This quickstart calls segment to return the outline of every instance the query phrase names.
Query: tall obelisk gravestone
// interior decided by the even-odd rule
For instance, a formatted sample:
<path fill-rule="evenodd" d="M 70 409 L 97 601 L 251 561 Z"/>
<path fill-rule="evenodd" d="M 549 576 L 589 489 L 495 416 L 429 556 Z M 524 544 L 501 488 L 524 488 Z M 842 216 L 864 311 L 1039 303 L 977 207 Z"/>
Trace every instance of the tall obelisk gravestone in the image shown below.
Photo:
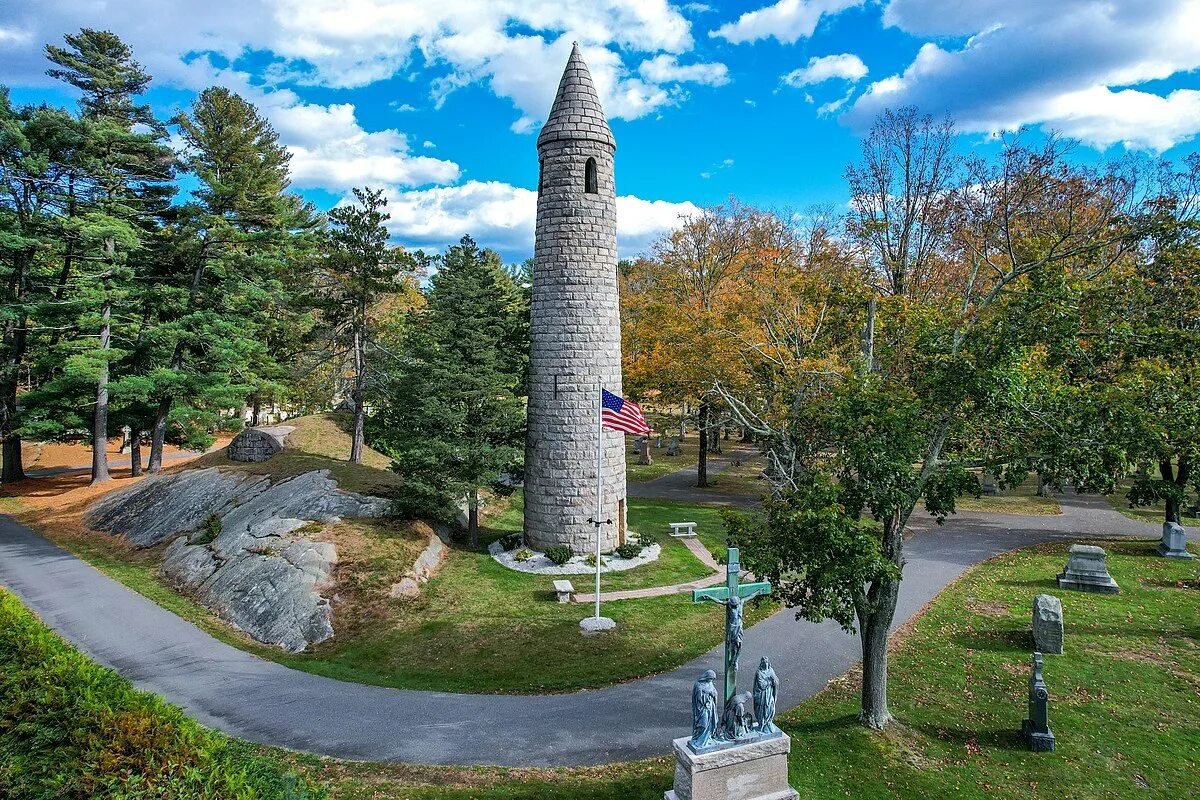
<path fill-rule="evenodd" d="M 621 356 L 618 294 L 614 162 L 615 141 L 603 113 L 592 79 L 576 44 L 572 50 L 551 109 L 537 141 L 540 164 L 532 300 L 529 404 L 525 464 L 524 527 L 527 544 L 538 549 L 561 543 L 579 554 L 593 551 L 596 483 L 596 410 L 600 379 L 610 392 L 621 393 Z M 602 460 L 602 517 L 613 522 L 601 527 L 602 550 L 614 548 L 624 530 L 626 492 L 623 436 L 606 429 Z"/>

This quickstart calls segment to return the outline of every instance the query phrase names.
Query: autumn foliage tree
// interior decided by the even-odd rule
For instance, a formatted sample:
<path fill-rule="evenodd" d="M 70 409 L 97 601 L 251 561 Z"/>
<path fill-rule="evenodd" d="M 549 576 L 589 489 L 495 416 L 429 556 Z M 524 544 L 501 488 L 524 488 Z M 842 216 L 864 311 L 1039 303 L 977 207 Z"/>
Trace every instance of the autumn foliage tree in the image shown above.
<path fill-rule="evenodd" d="M 860 634 L 864 661 L 860 718 L 867 727 L 883 728 L 891 718 L 887 701 L 887 643 L 904 569 L 905 529 L 918 504 L 940 520 L 954 511 L 957 496 L 978 492 L 978 481 L 969 470 L 974 422 L 1000 401 L 1036 344 L 1022 333 L 1028 310 L 1022 302 L 1044 277 L 1061 272 L 1100 272 L 1123 259 L 1135 235 L 1128 223 L 1133 194 L 1120 173 L 1076 167 L 1066 157 L 1066 145 L 1052 138 L 1034 147 L 1017 138 L 1004 140 L 998 157 L 960 162 L 949 151 L 952 128 L 908 109 L 882 115 L 864 142 L 862 160 L 847 171 L 853 199 L 847 231 L 863 260 L 862 287 L 878 301 L 871 306 L 854 290 L 829 296 L 829 319 L 858 319 L 857 326 L 826 327 L 827 341 L 812 338 L 812 324 L 801 317 L 793 339 L 811 342 L 807 354 L 841 354 L 841 358 L 799 364 L 791 373 L 764 354 L 760 367 L 793 388 L 768 397 L 765 409 L 727 392 L 740 419 L 765 439 L 778 488 L 760 517 L 733 523 L 753 571 L 776 581 L 785 600 L 811 619 L 831 617 Z M 876 330 L 867 329 L 868 307 L 875 310 Z M 789 337 L 775 332 L 771 341 L 781 343 Z"/>

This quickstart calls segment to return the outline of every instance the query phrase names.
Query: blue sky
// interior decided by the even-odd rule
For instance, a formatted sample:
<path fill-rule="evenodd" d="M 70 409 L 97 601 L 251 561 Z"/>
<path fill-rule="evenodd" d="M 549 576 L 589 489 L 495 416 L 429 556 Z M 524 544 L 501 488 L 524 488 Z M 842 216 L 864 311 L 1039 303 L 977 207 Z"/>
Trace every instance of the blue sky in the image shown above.
<path fill-rule="evenodd" d="M 437 249 L 468 232 L 514 261 L 531 253 L 536 176 L 535 134 L 548 108 L 573 39 L 582 44 L 616 137 L 621 254 L 634 255 L 685 215 L 734 195 L 747 203 L 793 209 L 846 202 L 843 168 L 856 155 L 859 136 L 881 109 L 909 104 L 958 121 L 961 150 L 994 147 L 994 133 L 1024 125 L 1081 139 L 1076 158 L 1092 161 L 1134 151 L 1176 159 L 1197 148 L 1200 119 L 1200 0 L 1097 2 L 1093 0 L 802 0 L 678 3 L 661 0 L 334 0 L 45 0 L 0 3 L 0 79 L 20 102 L 75 102 L 44 75 L 43 45 L 83 26 L 107 28 L 122 36 L 157 79 L 149 99 L 164 117 L 186 106 L 200 89 L 218 83 L 240 92 L 263 109 L 292 151 L 295 186 L 324 208 L 341 201 L 355 184 L 388 188 L 397 242 Z"/>

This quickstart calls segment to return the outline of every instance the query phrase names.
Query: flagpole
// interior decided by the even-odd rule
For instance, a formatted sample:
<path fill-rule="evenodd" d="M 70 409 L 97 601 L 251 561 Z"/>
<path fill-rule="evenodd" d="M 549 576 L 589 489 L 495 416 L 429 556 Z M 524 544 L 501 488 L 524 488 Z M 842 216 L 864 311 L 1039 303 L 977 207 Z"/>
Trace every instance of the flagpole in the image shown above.
<path fill-rule="evenodd" d="M 601 553 L 600 538 L 602 519 L 602 456 L 603 434 L 602 416 L 603 402 L 603 385 L 602 378 L 598 378 L 599 391 L 597 397 L 597 453 L 596 457 L 597 475 L 597 481 L 596 502 L 594 523 L 596 539 L 595 546 L 595 618 L 600 619 L 600 583 Z"/>

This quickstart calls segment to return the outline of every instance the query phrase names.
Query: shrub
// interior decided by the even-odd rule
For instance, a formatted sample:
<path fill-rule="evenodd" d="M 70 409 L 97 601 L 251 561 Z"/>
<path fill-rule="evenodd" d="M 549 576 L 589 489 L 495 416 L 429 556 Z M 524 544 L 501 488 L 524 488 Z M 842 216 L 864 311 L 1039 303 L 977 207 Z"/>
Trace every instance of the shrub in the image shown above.
<path fill-rule="evenodd" d="M 585 559 L 585 563 L 590 567 L 595 567 L 597 562 L 595 553 L 589 553 Z M 606 563 L 603 557 L 601 557 L 600 561 L 601 567 Z"/>
<path fill-rule="evenodd" d="M 533 552 L 526 548 L 522 548 L 514 554 L 514 560 L 518 562 L 527 562 L 533 557 Z"/>
<path fill-rule="evenodd" d="M 569 547 L 562 545 L 554 545 L 546 548 L 544 554 L 553 564 L 561 566 L 571 559 L 572 553 Z"/>
<path fill-rule="evenodd" d="M 317 800 L 325 794 L 308 786 L 250 745 L 206 729 L 153 694 L 138 691 L 115 672 L 96 664 L 45 627 L 9 593 L 0 588 L 0 797 L 22 800 L 26 798 L 142 798 L 231 800 Z"/>
<path fill-rule="evenodd" d="M 221 517 L 215 513 L 210 513 L 205 520 L 195 537 L 191 539 L 189 543 L 195 545 L 201 545 L 210 543 L 216 539 L 222 532 L 222 524 Z"/>
<path fill-rule="evenodd" d="M 522 540 L 522 534 L 518 533 L 515 533 L 502 537 L 499 541 L 503 550 L 508 551 L 512 550 L 520 545 Z"/>
<path fill-rule="evenodd" d="M 640 555 L 644 548 L 640 539 L 632 539 L 617 547 L 615 550 L 616 555 L 623 559 L 630 559 L 635 558 Z"/>

